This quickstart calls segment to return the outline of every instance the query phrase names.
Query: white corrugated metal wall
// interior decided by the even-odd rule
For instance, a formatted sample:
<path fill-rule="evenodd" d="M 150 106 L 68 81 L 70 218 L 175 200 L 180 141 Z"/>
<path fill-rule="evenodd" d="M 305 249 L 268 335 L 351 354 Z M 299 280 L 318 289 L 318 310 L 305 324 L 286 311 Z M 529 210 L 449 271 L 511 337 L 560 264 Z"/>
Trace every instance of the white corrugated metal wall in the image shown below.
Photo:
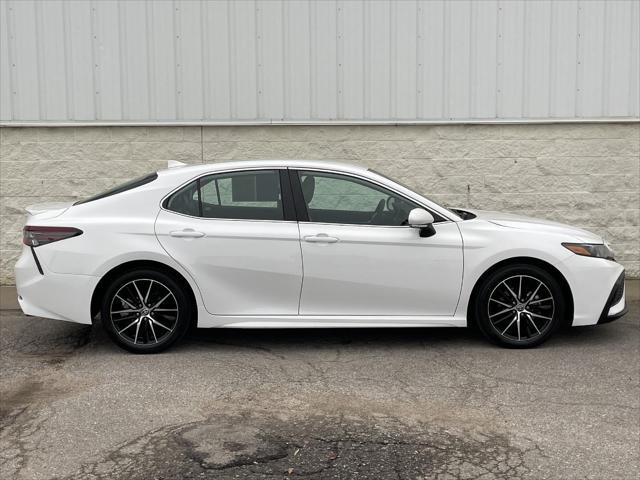
<path fill-rule="evenodd" d="M 235 0 L 223 1 L 114 0 L 0 0 L 0 119 L 4 124 L 25 121 L 67 122 L 72 121 L 141 122 L 154 121 L 233 122 L 415 121 L 634 118 L 639 116 L 640 1 L 634 0 L 481 1 L 363 0 Z"/>

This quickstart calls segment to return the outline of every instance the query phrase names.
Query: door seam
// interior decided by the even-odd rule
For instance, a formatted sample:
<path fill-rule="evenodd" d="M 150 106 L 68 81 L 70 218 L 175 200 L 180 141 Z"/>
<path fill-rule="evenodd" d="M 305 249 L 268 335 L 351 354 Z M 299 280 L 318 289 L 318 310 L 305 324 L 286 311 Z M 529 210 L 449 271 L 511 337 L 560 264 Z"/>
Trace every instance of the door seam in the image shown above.
<path fill-rule="evenodd" d="M 300 289 L 299 293 L 298 310 L 298 315 L 300 315 L 301 309 L 301 302 L 304 285 L 305 272 L 304 265 L 304 258 L 302 246 L 302 241 L 300 228 L 300 224 L 301 223 L 297 222 L 298 236 L 298 240 L 301 258 L 301 267 L 302 273 Z"/>

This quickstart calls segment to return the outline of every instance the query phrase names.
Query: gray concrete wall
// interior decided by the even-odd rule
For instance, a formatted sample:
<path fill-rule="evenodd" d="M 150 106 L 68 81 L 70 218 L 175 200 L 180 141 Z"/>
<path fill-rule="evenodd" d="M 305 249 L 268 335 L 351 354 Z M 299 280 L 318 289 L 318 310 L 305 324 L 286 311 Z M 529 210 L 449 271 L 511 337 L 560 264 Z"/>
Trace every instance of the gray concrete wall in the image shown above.
<path fill-rule="evenodd" d="M 134 176 L 165 167 L 167 159 L 195 163 L 259 158 L 335 159 L 366 165 L 408 184 L 433 199 L 446 205 L 513 212 L 561 221 L 586 228 L 604 236 L 612 245 L 631 277 L 640 277 L 640 124 L 598 124 L 434 126 L 315 126 L 227 127 L 114 127 L 0 128 L 0 214 L 1 228 L 0 251 L 0 285 L 14 284 L 13 266 L 19 253 L 24 206 L 43 201 L 73 200 L 97 192 Z"/>

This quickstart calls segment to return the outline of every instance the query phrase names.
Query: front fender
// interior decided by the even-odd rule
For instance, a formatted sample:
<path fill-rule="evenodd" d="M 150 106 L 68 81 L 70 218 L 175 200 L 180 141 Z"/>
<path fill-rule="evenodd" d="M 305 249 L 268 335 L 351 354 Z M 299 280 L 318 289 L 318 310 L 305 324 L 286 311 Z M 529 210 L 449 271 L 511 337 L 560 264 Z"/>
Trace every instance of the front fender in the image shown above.
<path fill-rule="evenodd" d="M 464 270 L 460 301 L 455 315 L 466 317 L 472 292 L 481 276 L 494 266 L 502 262 L 518 258 L 531 259 L 549 264 L 556 268 L 568 282 L 570 274 L 566 261 L 576 255 L 562 247 L 562 242 L 570 240 L 559 236 L 541 233 L 529 232 L 500 226 L 486 222 L 459 222 L 463 236 L 464 246 Z"/>

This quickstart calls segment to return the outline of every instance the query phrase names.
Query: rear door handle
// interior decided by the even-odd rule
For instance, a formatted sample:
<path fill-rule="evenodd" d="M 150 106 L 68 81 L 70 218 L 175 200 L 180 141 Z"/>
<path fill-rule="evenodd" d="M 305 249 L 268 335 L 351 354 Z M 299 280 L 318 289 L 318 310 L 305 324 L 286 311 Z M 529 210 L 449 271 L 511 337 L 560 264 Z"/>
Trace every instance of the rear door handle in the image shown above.
<path fill-rule="evenodd" d="M 170 236 L 180 238 L 200 238 L 205 236 L 205 233 L 188 228 L 187 229 L 172 231 L 170 232 Z"/>
<path fill-rule="evenodd" d="M 321 233 L 316 235 L 310 236 L 305 236 L 304 239 L 306 242 L 315 243 L 335 243 L 339 241 L 339 239 L 335 237 L 329 236 L 327 234 Z"/>

